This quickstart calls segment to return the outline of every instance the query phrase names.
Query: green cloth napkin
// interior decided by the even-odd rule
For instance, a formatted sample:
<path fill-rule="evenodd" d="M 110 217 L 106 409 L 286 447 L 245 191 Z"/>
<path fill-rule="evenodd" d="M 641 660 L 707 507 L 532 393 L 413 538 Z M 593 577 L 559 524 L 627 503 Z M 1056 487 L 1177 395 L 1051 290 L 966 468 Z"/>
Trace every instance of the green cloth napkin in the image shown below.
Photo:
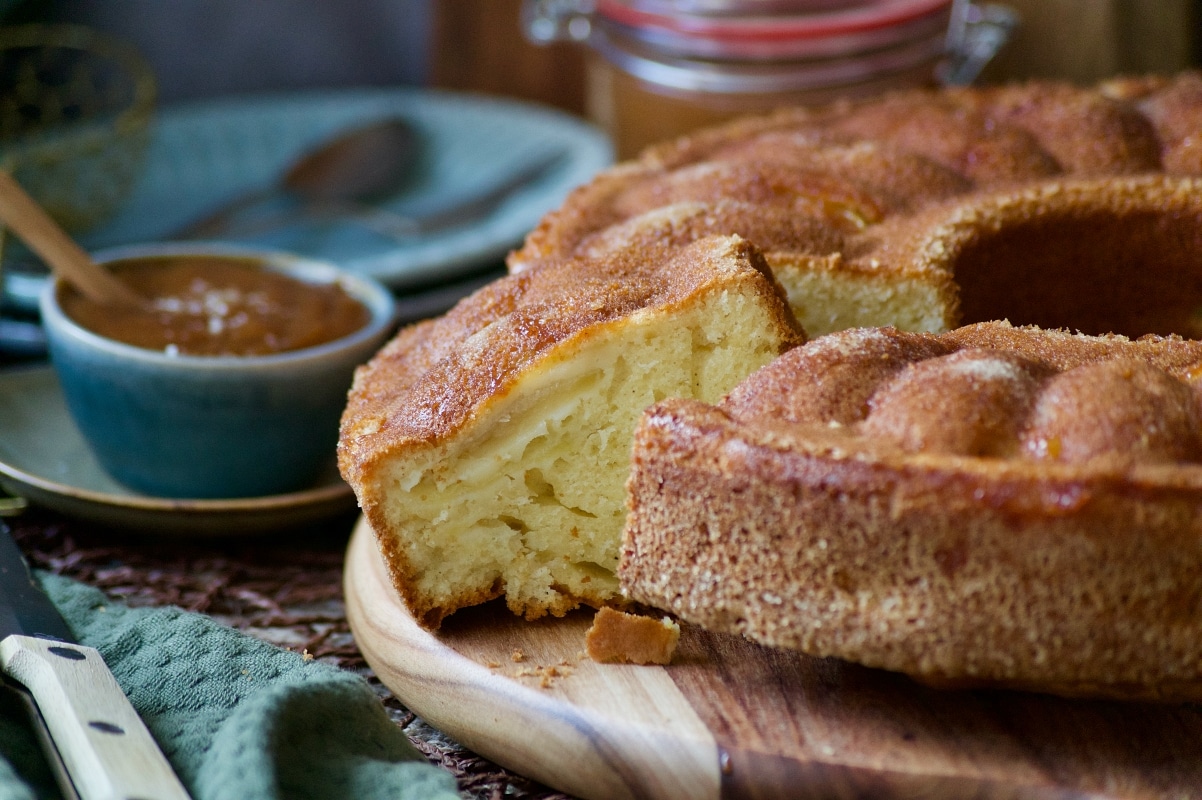
<path fill-rule="evenodd" d="M 361 677 L 267 644 L 199 615 L 174 608 L 131 608 L 111 601 L 98 590 L 53 574 L 37 575 L 81 643 L 97 648 L 195 800 L 273 800 L 278 799 L 351 800 L 459 800 L 453 776 L 423 761 L 402 731 L 389 719 L 374 691 Z M 42 800 L 59 796 L 30 728 L 16 711 L 15 700 L 7 698 L 0 702 L 0 800 Z"/>

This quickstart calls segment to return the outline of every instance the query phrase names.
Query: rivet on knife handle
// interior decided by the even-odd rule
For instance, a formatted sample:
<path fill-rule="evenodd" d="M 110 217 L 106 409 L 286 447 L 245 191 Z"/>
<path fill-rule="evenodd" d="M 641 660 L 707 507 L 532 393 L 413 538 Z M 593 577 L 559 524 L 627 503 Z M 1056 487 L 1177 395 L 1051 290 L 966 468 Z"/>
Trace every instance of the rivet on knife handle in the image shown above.
<path fill-rule="evenodd" d="M 61 757 L 82 800 L 186 800 L 189 796 L 95 648 L 23 635 L 10 635 L 0 642 L 0 668 L 26 688 L 35 699 Z"/>

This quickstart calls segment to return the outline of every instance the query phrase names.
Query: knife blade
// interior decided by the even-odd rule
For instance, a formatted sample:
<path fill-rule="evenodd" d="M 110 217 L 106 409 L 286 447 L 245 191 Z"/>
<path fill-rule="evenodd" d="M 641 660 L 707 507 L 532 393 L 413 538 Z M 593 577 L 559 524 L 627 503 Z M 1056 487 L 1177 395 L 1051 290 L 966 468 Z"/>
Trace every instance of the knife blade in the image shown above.
<path fill-rule="evenodd" d="M 0 520 L 0 671 L 29 691 L 81 800 L 188 800 L 188 794 L 96 649 L 76 643 L 60 613 L 35 581 L 7 526 Z"/>
<path fill-rule="evenodd" d="M 19 708 L 30 725 L 33 733 L 46 758 L 48 766 L 62 796 L 62 800 L 81 800 L 52 739 L 34 699 L 23 687 L 12 681 L 4 681 L 0 677 L 0 697 L 12 699 Z"/>

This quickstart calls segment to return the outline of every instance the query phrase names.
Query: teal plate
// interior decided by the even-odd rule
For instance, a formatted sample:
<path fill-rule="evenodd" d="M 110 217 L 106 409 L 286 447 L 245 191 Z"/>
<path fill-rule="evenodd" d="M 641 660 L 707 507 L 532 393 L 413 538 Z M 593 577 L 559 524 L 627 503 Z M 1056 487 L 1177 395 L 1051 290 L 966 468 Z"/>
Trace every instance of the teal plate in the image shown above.
<path fill-rule="evenodd" d="M 110 527 L 152 535 L 213 537 L 285 531 L 316 524 L 356 508 L 352 489 L 340 479 L 332 455 L 329 471 L 313 487 L 294 493 L 254 498 L 199 500 L 152 497 L 136 493 L 118 484 L 102 470 L 68 413 L 55 372 L 49 366 L 0 370 L 0 488 L 35 504 Z"/>
<path fill-rule="evenodd" d="M 570 191 L 613 162 L 611 142 L 601 131 L 576 117 L 545 107 L 504 99 L 417 89 L 366 89 L 266 97 L 248 96 L 163 109 L 155 123 L 147 160 L 129 199 L 109 222 L 78 237 L 87 250 L 161 239 L 241 193 L 273 182 L 295 157 L 342 129 L 384 117 L 400 115 L 415 126 L 423 144 L 411 177 L 381 208 L 403 215 L 438 209 L 496 186 L 549 152 L 562 152 L 562 158 L 474 223 L 400 241 L 356 223 L 326 223 L 295 226 L 233 240 L 329 259 L 399 289 L 443 283 L 500 261 L 549 210 L 559 206 Z M 17 308 L 34 309 L 45 274 L 14 246 L 4 264 L 6 300 Z"/>

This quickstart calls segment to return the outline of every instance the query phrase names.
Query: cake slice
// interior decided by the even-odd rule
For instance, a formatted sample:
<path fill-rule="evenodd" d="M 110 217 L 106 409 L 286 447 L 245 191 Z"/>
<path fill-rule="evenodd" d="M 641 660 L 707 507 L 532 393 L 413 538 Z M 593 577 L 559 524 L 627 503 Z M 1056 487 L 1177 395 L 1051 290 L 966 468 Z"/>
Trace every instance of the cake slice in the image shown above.
<path fill-rule="evenodd" d="M 344 415 L 339 446 L 339 465 L 377 536 L 397 589 L 421 624 L 434 628 L 454 610 L 504 595 L 511 610 L 530 619 L 564 613 L 582 603 L 599 607 L 618 598 L 617 567 L 632 431 L 643 408 L 667 397 L 693 397 L 714 402 L 744 377 L 805 338 L 757 249 L 734 236 L 705 238 L 684 248 L 628 248 L 594 259 L 569 261 L 498 280 L 466 299 L 444 317 L 405 329 L 357 374 Z"/>

